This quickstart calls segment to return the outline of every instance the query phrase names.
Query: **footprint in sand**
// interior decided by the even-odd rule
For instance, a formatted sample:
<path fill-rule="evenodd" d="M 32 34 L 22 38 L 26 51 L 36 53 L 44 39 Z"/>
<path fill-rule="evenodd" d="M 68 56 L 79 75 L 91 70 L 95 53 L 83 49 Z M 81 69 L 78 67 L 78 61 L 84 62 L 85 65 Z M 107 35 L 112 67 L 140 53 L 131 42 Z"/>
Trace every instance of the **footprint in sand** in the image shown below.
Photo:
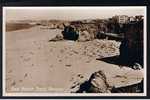
<path fill-rule="evenodd" d="M 11 80 L 11 78 L 6 78 L 6 81 Z"/>
<path fill-rule="evenodd" d="M 71 67 L 73 65 L 69 64 L 64 65 L 67 67 Z"/>
<path fill-rule="evenodd" d="M 36 41 L 33 41 L 33 44 L 36 44 Z"/>
<path fill-rule="evenodd" d="M 15 86 L 16 84 L 16 82 L 14 80 L 12 84 L 11 82 L 11 86 Z"/>
<path fill-rule="evenodd" d="M 24 81 L 23 80 L 19 80 L 20 83 Z"/>
<path fill-rule="evenodd" d="M 64 50 L 62 49 L 61 48 L 60 53 L 64 53 Z"/>
<path fill-rule="evenodd" d="M 51 52 L 53 52 L 53 49 L 48 50 Z"/>
<path fill-rule="evenodd" d="M 21 58 L 23 58 L 22 54 L 20 57 Z"/>
<path fill-rule="evenodd" d="M 62 60 L 59 60 L 59 62 L 62 62 Z"/>
<path fill-rule="evenodd" d="M 52 68 L 55 66 L 51 65 L 48 67 Z"/>
<path fill-rule="evenodd" d="M 35 53 L 31 52 L 28 54 L 35 55 L 33 54 Z"/>
<path fill-rule="evenodd" d="M 24 77 L 25 79 L 28 75 L 29 74 L 25 73 Z"/>
<path fill-rule="evenodd" d="M 57 58 L 59 58 L 59 55 L 57 55 Z"/>
<path fill-rule="evenodd" d="M 24 61 L 28 61 L 32 58 L 25 58 Z"/>
<path fill-rule="evenodd" d="M 86 55 L 86 51 L 85 52 L 84 50 L 83 55 Z"/>
<path fill-rule="evenodd" d="M 84 48 L 86 51 L 87 47 L 87 46 L 85 46 Z"/>
<path fill-rule="evenodd" d="M 71 56 L 74 54 L 70 53 L 68 54 Z"/>
<path fill-rule="evenodd" d="M 65 59 L 68 59 L 67 55 L 66 57 L 65 55 Z"/>
<path fill-rule="evenodd" d="M 90 63 L 90 60 L 89 60 L 87 61 L 86 62 L 86 63 Z"/>
<path fill-rule="evenodd" d="M 12 70 L 9 70 L 8 73 L 12 73 Z"/>
<path fill-rule="evenodd" d="M 38 47 L 38 49 L 41 49 L 41 47 Z"/>

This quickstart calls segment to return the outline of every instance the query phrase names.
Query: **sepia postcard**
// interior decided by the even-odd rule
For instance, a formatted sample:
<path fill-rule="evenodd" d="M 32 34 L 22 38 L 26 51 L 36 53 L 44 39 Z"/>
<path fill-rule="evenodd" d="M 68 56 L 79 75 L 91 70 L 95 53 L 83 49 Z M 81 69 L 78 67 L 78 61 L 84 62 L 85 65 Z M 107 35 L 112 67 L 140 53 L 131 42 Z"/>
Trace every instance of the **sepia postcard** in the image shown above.
<path fill-rule="evenodd" d="M 147 20 L 146 15 L 147 10 L 145 6 L 78 6 L 80 7 L 73 6 L 69 7 L 3 7 L 3 96 L 147 96 L 147 78 L 146 51 L 147 45 L 146 41 L 147 33 L 146 24 Z"/>

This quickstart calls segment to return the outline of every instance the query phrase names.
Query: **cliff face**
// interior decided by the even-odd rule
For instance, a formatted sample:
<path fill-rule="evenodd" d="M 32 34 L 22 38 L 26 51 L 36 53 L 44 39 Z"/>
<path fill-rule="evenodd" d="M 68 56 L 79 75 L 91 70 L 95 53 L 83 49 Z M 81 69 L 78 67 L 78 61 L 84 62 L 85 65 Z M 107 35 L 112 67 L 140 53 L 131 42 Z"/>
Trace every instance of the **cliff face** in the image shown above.
<path fill-rule="evenodd" d="M 125 63 L 129 63 L 127 64 L 131 65 L 136 62 L 142 65 L 143 65 L 143 20 L 141 20 L 141 21 L 129 23 L 130 24 L 125 25 L 125 35 L 124 33 L 125 38 L 122 41 L 120 48 L 120 54 L 121 52 L 120 56 L 122 60 L 125 59 L 127 59 Z"/>
<path fill-rule="evenodd" d="M 118 23 L 112 21 L 106 20 L 94 20 L 86 21 L 88 20 L 78 21 L 72 21 L 68 22 L 68 25 L 61 27 L 63 26 L 61 25 L 65 23 L 58 24 L 56 28 L 62 27 L 61 28 L 62 29 L 64 29 L 63 34 L 65 33 L 68 36 L 72 38 L 72 40 L 76 40 L 84 42 L 84 41 L 88 41 L 96 39 L 108 39 L 113 40 L 122 41 L 120 47 L 120 58 L 122 62 L 122 63 L 126 64 L 130 66 L 133 66 L 134 63 L 138 63 L 143 66 L 143 19 L 140 19 L 140 20 L 123 24 L 119 25 Z M 73 35 L 70 34 L 73 33 Z M 75 38 L 75 39 L 73 38 L 74 36 Z M 69 27 L 71 28 L 67 28 L 68 27 Z M 67 31 L 65 30 L 67 29 Z M 65 39 L 67 39 L 66 37 Z M 127 60 L 124 60 L 125 59 Z"/>

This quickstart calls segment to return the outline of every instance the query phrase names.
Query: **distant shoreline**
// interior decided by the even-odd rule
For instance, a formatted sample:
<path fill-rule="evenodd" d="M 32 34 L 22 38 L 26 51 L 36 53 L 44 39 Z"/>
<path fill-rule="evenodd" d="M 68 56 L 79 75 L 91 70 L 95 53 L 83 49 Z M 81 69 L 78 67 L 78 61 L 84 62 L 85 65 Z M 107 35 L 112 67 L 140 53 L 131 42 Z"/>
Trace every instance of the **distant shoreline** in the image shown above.
<path fill-rule="evenodd" d="M 31 25 L 27 23 L 6 23 L 6 32 L 14 31 L 18 30 L 27 29 L 32 27 L 36 25 Z"/>

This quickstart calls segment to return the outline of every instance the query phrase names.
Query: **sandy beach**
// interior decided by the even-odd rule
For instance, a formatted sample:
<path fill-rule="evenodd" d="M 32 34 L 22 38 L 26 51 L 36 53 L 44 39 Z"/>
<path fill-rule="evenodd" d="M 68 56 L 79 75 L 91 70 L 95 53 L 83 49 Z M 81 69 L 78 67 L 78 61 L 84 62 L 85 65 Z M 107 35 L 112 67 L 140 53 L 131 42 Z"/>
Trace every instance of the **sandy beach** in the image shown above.
<path fill-rule="evenodd" d="M 39 25 L 28 29 L 6 32 L 6 92 L 25 91 L 29 91 L 33 92 L 44 91 L 53 93 L 54 92 L 75 92 L 79 87 L 81 83 L 82 83 L 90 77 L 92 73 L 101 70 L 106 74 L 109 85 L 119 87 L 129 83 L 126 82 L 133 83 L 138 81 L 140 82 L 143 77 L 143 70 L 134 70 L 130 68 L 124 67 L 120 67 L 119 65 L 113 64 L 108 63 L 101 60 L 96 59 L 119 55 L 119 50 L 120 42 L 112 40 L 100 40 L 96 39 L 91 41 L 83 42 L 78 42 L 66 40 L 53 42 L 48 41 L 57 35 L 61 33 L 62 30 L 56 29 L 42 29 Z M 124 75 L 129 76 L 133 76 L 128 78 L 126 77 L 115 77 L 119 75 L 122 76 Z M 18 89 L 15 88 L 20 88 Z"/>

